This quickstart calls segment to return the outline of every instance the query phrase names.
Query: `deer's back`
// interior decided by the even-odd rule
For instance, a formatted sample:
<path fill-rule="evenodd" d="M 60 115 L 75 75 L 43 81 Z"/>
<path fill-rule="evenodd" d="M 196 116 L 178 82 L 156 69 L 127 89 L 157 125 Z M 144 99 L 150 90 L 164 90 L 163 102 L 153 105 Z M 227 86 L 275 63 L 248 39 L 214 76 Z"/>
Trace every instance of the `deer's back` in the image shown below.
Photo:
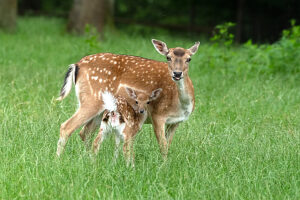
<path fill-rule="evenodd" d="M 176 84 L 172 80 L 168 70 L 168 65 L 167 63 L 144 58 L 135 56 L 122 55 L 107 53 L 101 53 L 93 55 L 87 56 L 81 59 L 77 64 L 79 68 L 78 77 L 78 81 L 79 87 L 84 88 L 84 94 L 92 96 L 97 100 L 101 100 L 101 92 L 108 91 L 115 95 L 121 92 L 123 96 L 127 94 L 122 93 L 122 88 L 126 86 L 151 94 L 152 91 L 158 88 L 163 88 L 162 92 L 159 98 L 152 103 L 152 110 L 159 112 L 165 112 L 169 110 L 172 110 L 173 102 L 176 103 L 178 97 Z M 131 99 L 127 99 L 131 105 L 135 102 Z"/>

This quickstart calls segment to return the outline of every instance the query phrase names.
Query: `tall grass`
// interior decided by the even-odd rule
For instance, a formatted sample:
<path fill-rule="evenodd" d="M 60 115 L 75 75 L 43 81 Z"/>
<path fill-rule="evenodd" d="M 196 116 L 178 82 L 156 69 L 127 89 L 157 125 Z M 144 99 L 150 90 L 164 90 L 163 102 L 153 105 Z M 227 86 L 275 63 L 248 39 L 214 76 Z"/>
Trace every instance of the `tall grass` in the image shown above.
<path fill-rule="evenodd" d="M 20 18 L 16 34 L 0 33 L 0 175 L 0 199 L 159 199 L 300 199 L 299 146 L 300 115 L 299 102 L 300 96 L 299 89 L 299 43 L 295 42 L 292 46 L 288 45 L 292 38 L 285 38 L 275 44 L 257 46 L 250 43 L 240 47 L 223 47 L 202 43 L 198 52 L 191 60 L 190 75 L 195 87 L 196 109 L 188 121 L 181 124 L 175 135 L 168 158 L 165 162 L 161 157 L 157 143 L 150 125 L 144 125 L 135 142 L 136 161 L 134 169 L 126 168 L 122 155 L 117 162 L 113 163 L 114 140 L 109 140 L 104 143 L 96 160 L 92 160 L 76 132 L 71 136 L 61 160 L 55 157 L 56 146 L 59 135 L 59 126 L 75 112 L 77 104 L 74 93 L 60 103 L 53 101 L 58 95 L 68 64 L 78 61 L 81 57 L 91 53 L 106 52 L 135 55 L 155 59 L 164 60 L 154 49 L 148 37 L 134 36 L 121 32 L 108 35 L 105 40 L 96 45 L 90 45 L 90 40 L 65 33 L 64 21 L 56 19 L 34 18 Z M 178 46 L 189 48 L 195 41 L 158 34 L 152 37 L 163 40 L 171 47 Z"/>

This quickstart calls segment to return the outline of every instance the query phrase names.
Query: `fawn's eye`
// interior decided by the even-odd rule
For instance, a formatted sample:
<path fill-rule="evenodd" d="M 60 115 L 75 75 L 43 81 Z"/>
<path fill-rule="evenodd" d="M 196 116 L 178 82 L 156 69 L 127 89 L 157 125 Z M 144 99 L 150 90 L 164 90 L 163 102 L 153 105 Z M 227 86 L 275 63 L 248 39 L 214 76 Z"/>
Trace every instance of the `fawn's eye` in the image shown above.
<path fill-rule="evenodd" d="M 191 60 L 191 58 L 189 58 L 185 61 L 188 62 L 192 61 Z"/>
<path fill-rule="evenodd" d="M 136 101 L 136 104 L 138 104 L 138 101 Z"/>
<path fill-rule="evenodd" d="M 171 61 L 171 57 L 167 56 L 167 60 L 170 61 Z"/>
<path fill-rule="evenodd" d="M 147 104 L 150 104 L 150 101 L 148 101 Z"/>

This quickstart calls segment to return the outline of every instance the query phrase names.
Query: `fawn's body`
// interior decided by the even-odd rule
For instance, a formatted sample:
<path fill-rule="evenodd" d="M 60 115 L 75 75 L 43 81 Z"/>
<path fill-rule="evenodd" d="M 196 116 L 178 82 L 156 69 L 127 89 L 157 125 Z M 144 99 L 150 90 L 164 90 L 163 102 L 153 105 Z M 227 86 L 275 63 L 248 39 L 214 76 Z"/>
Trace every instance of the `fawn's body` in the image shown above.
<path fill-rule="evenodd" d="M 147 117 L 145 102 L 149 103 L 158 97 L 161 91 L 160 88 L 154 91 L 151 95 L 143 94 L 139 94 L 133 90 L 125 88 L 133 93 L 128 92 L 130 97 L 141 105 L 138 110 L 134 109 L 128 102 L 126 98 L 120 96 L 114 97 L 110 92 L 104 92 L 102 95 L 105 110 L 104 110 L 100 128 L 99 132 L 93 144 L 93 151 L 96 155 L 99 150 L 101 144 L 105 138 L 109 133 L 114 132 L 115 134 L 116 146 L 115 157 L 118 157 L 119 147 L 120 141 L 124 142 L 123 150 L 128 164 L 130 163 L 134 166 L 134 155 L 133 146 L 134 138 L 142 126 Z"/>
<path fill-rule="evenodd" d="M 76 92 L 79 102 L 79 107 L 76 113 L 69 119 L 61 125 L 60 132 L 60 137 L 57 150 L 57 155 L 60 155 L 65 145 L 68 138 L 74 130 L 85 124 L 80 133 L 81 137 L 85 140 L 85 135 L 94 130 L 97 124 L 96 117 L 104 111 L 103 103 L 101 93 L 105 91 L 109 91 L 114 95 L 119 94 L 126 98 L 123 88 L 127 86 L 132 88 L 137 91 L 142 91 L 146 93 L 150 93 L 157 88 L 163 88 L 160 96 L 154 101 L 148 105 L 148 112 L 158 141 L 163 155 L 167 154 L 168 145 L 170 144 L 174 133 L 179 123 L 187 119 L 194 109 L 195 100 L 193 84 L 188 75 L 188 65 L 190 57 L 198 50 L 199 42 L 189 49 L 178 48 L 168 49 L 164 42 L 153 40 L 153 44 L 157 50 L 168 58 L 168 63 L 148 59 L 139 57 L 124 55 L 119 55 L 108 53 L 101 53 L 84 57 L 78 63 L 71 65 L 65 79 L 65 83 L 58 100 L 62 100 L 70 92 L 72 84 L 72 79 L 75 84 Z M 134 105 L 134 100 L 127 98 L 129 104 Z"/>

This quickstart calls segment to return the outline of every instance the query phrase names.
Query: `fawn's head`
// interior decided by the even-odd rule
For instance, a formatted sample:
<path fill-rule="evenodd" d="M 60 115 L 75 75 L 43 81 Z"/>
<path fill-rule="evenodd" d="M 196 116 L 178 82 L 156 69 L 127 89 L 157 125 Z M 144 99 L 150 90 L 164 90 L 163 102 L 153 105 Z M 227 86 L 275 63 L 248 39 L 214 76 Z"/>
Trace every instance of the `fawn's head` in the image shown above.
<path fill-rule="evenodd" d="M 135 110 L 139 113 L 144 113 L 147 106 L 149 104 L 154 100 L 158 98 L 162 90 L 163 89 L 159 88 L 155 90 L 154 89 L 150 95 L 143 92 L 136 91 L 131 88 L 127 87 L 125 89 L 131 99 L 135 100 L 136 106 L 137 109 Z"/>
<path fill-rule="evenodd" d="M 182 47 L 171 48 L 169 49 L 165 43 L 161 41 L 153 39 L 152 38 L 152 42 L 156 50 L 161 54 L 167 57 L 169 71 L 171 76 L 174 81 L 178 81 L 186 76 L 187 76 L 190 60 L 191 62 L 191 56 L 195 54 L 197 51 L 200 44 L 200 42 L 196 42 L 191 48 L 187 49 L 181 48 Z"/>

